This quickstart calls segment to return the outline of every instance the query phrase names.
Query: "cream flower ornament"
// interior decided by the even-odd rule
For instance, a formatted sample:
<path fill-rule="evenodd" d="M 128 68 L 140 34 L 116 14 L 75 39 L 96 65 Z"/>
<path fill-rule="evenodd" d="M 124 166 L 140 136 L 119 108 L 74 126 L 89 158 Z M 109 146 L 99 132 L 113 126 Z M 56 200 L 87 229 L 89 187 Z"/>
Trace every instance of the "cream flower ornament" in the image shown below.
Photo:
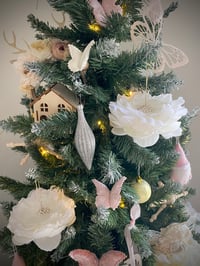
<path fill-rule="evenodd" d="M 49 189 L 38 188 L 30 192 L 27 198 L 22 198 L 13 208 L 9 220 L 7 227 L 13 234 L 12 242 L 16 245 L 21 245 L 30 243 L 32 241 L 41 249 L 46 251 L 50 251 L 54 249 L 58 246 L 61 239 L 61 232 L 67 227 L 71 225 L 75 222 L 75 205 L 74 200 L 64 195 L 63 190 L 53 187 Z"/>
<path fill-rule="evenodd" d="M 171 94 L 163 94 L 156 96 L 152 96 L 146 92 L 136 92 L 130 97 L 123 95 L 117 95 L 117 102 L 110 102 L 109 106 L 111 114 L 109 114 L 110 124 L 112 128 L 112 133 L 116 135 L 128 135 L 133 138 L 133 141 L 142 147 L 146 147 L 154 145 L 158 140 L 160 135 L 167 139 L 174 137 L 180 136 L 182 132 L 179 119 L 183 116 L 187 114 L 187 109 L 181 105 L 185 104 L 184 103 L 184 99 L 180 96 L 177 100 L 173 100 Z"/>
<path fill-rule="evenodd" d="M 47 39 L 43 39 L 45 40 L 37 40 L 31 43 L 30 47 L 29 45 L 30 53 L 38 59 L 36 60 L 43 61 L 47 59 L 50 59 L 52 56 L 50 44 L 50 41 Z"/>
<path fill-rule="evenodd" d="M 41 81 L 41 77 L 39 77 L 36 73 L 31 71 L 26 67 L 26 63 L 33 62 L 37 62 L 37 58 L 32 55 L 32 54 L 27 52 L 18 56 L 17 60 L 14 61 L 13 64 L 20 76 L 20 88 L 27 96 L 31 98 L 32 97 L 32 93 L 31 92 L 33 88 L 37 88 L 40 85 Z"/>
<path fill-rule="evenodd" d="M 151 236 L 150 238 L 150 242 L 154 250 L 155 254 L 156 261 L 156 265 L 169 266 L 169 265 L 184 266 L 195 266 L 199 264 L 200 258 L 200 246 L 198 242 L 194 239 L 190 228 L 184 223 L 173 223 L 164 228 L 161 228 L 161 232 L 154 231 L 150 231 Z"/>

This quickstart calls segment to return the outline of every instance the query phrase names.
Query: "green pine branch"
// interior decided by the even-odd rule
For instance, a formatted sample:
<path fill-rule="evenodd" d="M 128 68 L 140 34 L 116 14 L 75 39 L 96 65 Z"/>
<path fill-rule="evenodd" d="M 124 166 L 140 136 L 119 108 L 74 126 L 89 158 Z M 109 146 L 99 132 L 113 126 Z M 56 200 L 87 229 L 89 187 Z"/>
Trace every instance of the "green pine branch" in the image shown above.
<path fill-rule="evenodd" d="M 148 227 L 142 226 L 139 224 L 138 223 L 137 227 L 132 229 L 131 231 L 131 235 L 134 242 L 138 250 L 138 252 L 141 256 L 141 257 L 146 259 L 150 257 L 148 256 L 151 256 L 153 251 L 152 252 L 152 248 L 150 244 L 150 239 L 149 232 L 147 228 Z"/>
<path fill-rule="evenodd" d="M 117 41 L 121 42 L 122 41 L 130 40 L 130 31 L 131 21 L 129 16 L 122 16 L 118 14 L 112 14 L 111 16 L 107 18 L 106 25 L 106 27 L 101 29 L 101 38 L 104 37 L 111 38 L 109 39 L 113 38 Z"/>
<path fill-rule="evenodd" d="M 18 116 L 10 117 L 6 120 L 4 120 L 0 121 L 0 128 L 1 126 L 3 130 L 8 131 L 9 131 L 15 134 L 19 134 L 22 136 L 31 136 L 31 123 L 33 122 L 33 118 L 31 116 L 23 115 L 16 115 Z"/>
<path fill-rule="evenodd" d="M 50 253 L 40 249 L 34 244 L 34 242 L 29 243 L 31 244 L 19 246 L 17 248 L 18 253 L 24 258 L 25 264 L 25 265 L 34 266 L 54 266 L 54 264 L 51 260 L 50 257 Z"/>
<path fill-rule="evenodd" d="M 54 8 L 59 11 L 63 11 L 69 14 L 72 22 L 69 26 L 71 28 L 66 27 L 66 26 L 60 29 L 57 29 L 53 27 L 49 27 L 49 25 L 37 19 L 32 15 L 28 15 L 28 21 L 31 22 L 31 26 L 42 34 L 35 36 L 41 38 L 50 38 L 54 37 L 63 40 L 67 40 L 72 43 L 76 43 L 78 39 L 84 44 L 90 43 L 89 41 L 98 37 L 98 34 L 90 29 L 89 26 L 93 21 L 93 17 L 91 11 L 88 6 L 86 1 L 82 0 L 80 1 L 67 1 L 69 2 L 63 1 L 49 1 L 49 4 Z"/>
<path fill-rule="evenodd" d="M 34 186 L 30 184 L 26 184 L 18 181 L 14 179 L 8 178 L 10 177 L 0 176 L 0 188 L 1 190 L 5 190 L 11 193 L 17 201 L 18 200 L 22 198 L 22 197 L 26 197 L 30 191 L 34 188 Z"/>
<path fill-rule="evenodd" d="M 58 83 L 65 85 L 67 85 L 71 84 L 71 80 L 70 76 L 71 74 L 67 66 L 67 62 L 65 61 L 61 61 L 57 60 L 59 61 L 40 62 L 28 63 L 26 64 L 26 68 L 30 70 L 31 72 L 35 73 L 45 82 L 50 86 L 55 84 Z"/>
<path fill-rule="evenodd" d="M 90 250 L 95 252 L 96 255 L 100 257 L 101 255 L 109 250 L 113 250 L 114 249 L 113 242 L 114 239 L 112 234 L 110 230 L 109 229 L 105 227 L 105 228 L 100 227 L 98 224 L 91 224 L 88 228 L 88 236 L 89 246 L 91 247 Z"/>
<path fill-rule="evenodd" d="M 140 146 L 134 143 L 131 137 L 127 136 L 114 136 L 113 138 L 113 142 L 114 146 L 117 150 L 117 151 L 125 160 L 134 165 L 142 167 L 148 165 L 149 168 L 151 168 L 156 164 L 158 163 L 158 156 L 153 152 L 149 149 L 140 147 Z"/>
<path fill-rule="evenodd" d="M 187 113 L 187 115 L 181 118 L 181 127 L 183 131 L 181 136 L 180 137 L 180 142 L 184 145 L 190 141 L 191 139 L 191 132 L 190 128 L 193 117 L 194 118 L 198 115 L 200 110 L 199 108 L 195 108 L 195 109 Z"/>
<path fill-rule="evenodd" d="M 148 84 L 148 88 L 151 94 L 154 95 L 158 95 L 162 93 L 171 93 L 176 90 L 182 85 L 182 81 L 178 79 L 174 72 L 172 72 L 166 73 L 164 72 L 159 75 L 149 77 Z M 144 81 L 143 79 L 143 88 L 144 86 Z"/>
<path fill-rule="evenodd" d="M 14 207 L 14 203 L 12 202 L 11 202 L 4 201 L 0 203 L 1 207 L 3 211 L 3 213 L 5 216 L 5 217 L 9 218 L 10 214 L 10 210 L 11 212 L 13 205 Z"/>
<path fill-rule="evenodd" d="M 36 137 L 40 137 L 43 139 L 51 142 L 60 141 L 64 141 L 64 143 L 68 143 L 68 141 L 72 139 L 72 135 L 75 130 L 76 125 L 77 115 L 75 112 L 71 112 L 66 110 L 67 111 L 59 112 L 51 116 L 46 120 L 39 121 L 41 122 L 39 123 L 34 123 L 32 126 L 32 132 L 33 132 L 38 136 Z"/>
<path fill-rule="evenodd" d="M 168 17 L 171 12 L 175 11 L 178 6 L 178 1 L 172 1 L 174 2 L 170 3 L 169 7 L 165 10 L 164 11 L 163 17 L 166 18 Z"/>
<path fill-rule="evenodd" d="M 13 254 L 13 247 L 12 243 L 11 234 L 9 230 L 6 228 L 8 227 L 4 227 L 0 232 L 1 249 L 1 250 L 5 251 L 8 256 L 12 256 Z"/>
<path fill-rule="evenodd" d="M 65 1 L 61 0 L 57 1 L 53 0 L 48 0 L 48 2 L 50 5 L 51 6 L 58 11 L 63 11 L 69 14 L 71 19 L 75 25 L 79 28 L 83 29 L 87 28 L 88 23 L 92 20 L 93 16 L 92 15 L 91 10 L 86 0 L 78 0 L 80 1 L 71 0 Z"/>
<path fill-rule="evenodd" d="M 38 19 L 32 14 L 31 14 L 27 16 L 27 20 L 30 24 L 31 26 L 37 33 L 35 37 L 37 38 L 35 39 L 41 39 L 56 38 L 62 40 L 69 40 L 74 39 L 74 35 L 73 31 L 66 26 L 62 28 L 56 28 L 49 25 L 49 23 L 46 23 Z"/>

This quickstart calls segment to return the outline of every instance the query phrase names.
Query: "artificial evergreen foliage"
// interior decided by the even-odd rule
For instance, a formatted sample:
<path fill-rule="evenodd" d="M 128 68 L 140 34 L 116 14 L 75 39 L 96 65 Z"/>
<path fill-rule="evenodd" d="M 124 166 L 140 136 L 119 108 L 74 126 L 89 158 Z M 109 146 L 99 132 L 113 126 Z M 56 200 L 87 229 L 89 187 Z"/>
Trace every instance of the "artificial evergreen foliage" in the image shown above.
<path fill-rule="evenodd" d="M 149 74 L 147 69 L 158 56 L 158 51 L 162 45 L 162 39 L 155 46 L 149 43 L 144 43 L 138 50 L 122 48 L 124 44 L 131 46 L 130 26 L 135 22 L 143 19 L 140 13 L 143 7 L 143 1 L 138 0 L 120 0 L 116 2 L 123 10 L 122 14 L 113 12 L 107 18 L 105 26 L 99 25 L 98 30 L 93 30 L 88 26 L 98 24 L 88 0 L 47 0 L 51 7 L 58 11 L 67 13 L 71 20 L 71 24 L 56 28 L 51 26 L 48 22 L 39 21 L 32 13 L 28 17 L 29 24 L 36 32 L 36 39 L 43 41 L 48 40 L 48 45 L 52 40 L 67 41 L 69 45 L 83 51 L 90 41 L 94 40 L 95 44 L 91 48 L 88 58 L 88 65 L 86 69 L 74 72 L 68 67 L 73 53 L 62 60 L 54 58 L 47 58 L 43 60 L 26 61 L 24 65 L 26 72 L 39 76 L 40 84 L 33 88 L 35 93 L 35 98 L 23 94 L 21 103 L 27 107 L 27 114 L 10 117 L 0 122 L 1 129 L 20 135 L 25 144 L 11 148 L 24 156 L 29 154 L 36 164 L 26 174 L 27 180 L 23 183 L 4 176 L 0 176 L 0 189 L 9 191 L 14 196 L 14 202 L 1 204 L 8 218 L 11 210 L 22 198 L 26 198 L 31 191 L 39 187 L 49 190 L 52 186 L 63 190 L 65 195 L 74 200 L 75 204 L 76 221 L 70 226 L 65 228 L 61 234 L 61 240 L 55 249 L 48 251 L 42 250 L 33 242 L 22 245 L 16 245 L 17 251 L 23 258 L 27 266 L 50 266 L 79 265 L 69 255 L 70 251 L 77 249 L 86 249 L 95 254 L 99 258 L 109 250 L 117 250 L 125 253 L 128 259 L 130 255 L 124 234 L 126 225 L 133 219 L 130 214 L 130 210 L 139 200 L 139 196 L 133 185 L 139 175 L 147 181 L 151 189 L 151 197 L 145 202 L 140 205 L 141 213 L 131 231 L 131 237 L 135 247 L 134 251 L 140 255 L 144 266 L 156 266 L 156 258 L 151 242 L 151 230 L 158 232 L 172 223 L 181 223 L 187 221 L 188 217 L 184 207 L 185 201 L 189 196 L 194 194 L 194 190 L 171 181 L 171 172 L 179 157 L 175 150 L 177 140 L 176 136 L 167 138 L 161 135 L 155 144 L 143 147 L 134 142 L 133 138 L 127 134 L 117 135 L 113 133 L 113 128 L 109 119 L 109 104 L 116 101 L 118 95 L 127 95 L 138 92 L 149 93 L 154 96 L 169 94 L 180 87 L 182 83 L 171 69 Z M 95 141 L 95 150 L 91 169 L 87 168 L 76 148 L 76 144 L 74 139 L 78 118 L 77 111 L 63 110 L 54 114 L 39 122 L 34 120 L 35 116 L 32 112 L 31 107 L 35 100 L 43 96 L 48 89 L 59 83 L 70 89 L 84 107 L 85 118 L 94 135 Z M 98 192 L 91 180 L 97 179 L 111 193 L 122 176 L 127 177 L 120 190 L 121 198 L 117 208 L 97 207 Z M 184 148 L 190 138 L 190 120 L 197 114 L 194 112 L 183 115 L 179 121 L 182 132 L 179 141 Z M 8 253 L 12 253 L 12 232 L 5 228 L 1 233 L 1 245 Z M 182 195 L 183 191 L 185 196 L 180 196 L 173 202 L 168 204 L 152 223 L 150 220 L 153 214 L 173 195 Z M 163 13 L 163 18 L 168 18 L 169 14 L 177 8 L 177 2 L 172 2 Z M 83 138 L 83 152 L 88 153 L 88 142 Z M 123 262 L 119 265 L 134 265 Z M 162 182 L 163 186 L 159 187 L 158 182 Z M 151 30 L 151 21 L 147 21 Z M 152 1 L 144 1 L 147 5 Z M 112 197 L 117 197 L 114 191 Z"/>

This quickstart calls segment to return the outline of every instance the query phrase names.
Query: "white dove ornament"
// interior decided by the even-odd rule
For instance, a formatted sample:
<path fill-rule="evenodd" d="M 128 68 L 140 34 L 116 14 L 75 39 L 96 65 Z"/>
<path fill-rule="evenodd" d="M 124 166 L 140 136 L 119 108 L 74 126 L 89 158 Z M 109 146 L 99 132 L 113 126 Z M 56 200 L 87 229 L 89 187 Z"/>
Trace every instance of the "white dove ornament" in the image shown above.
<path fill-rule="evenodd" d="M 69 50 L 71 58 L 68 63 L 68 67 L 72 72 L 76 72 L 86 70 L 88 67 L 88 61 L 91 48 L 95 43 L 93 39 L 85 48 L 83 52 L 80 50 L 75 46 L 71 44 L 68 45 Z"/>

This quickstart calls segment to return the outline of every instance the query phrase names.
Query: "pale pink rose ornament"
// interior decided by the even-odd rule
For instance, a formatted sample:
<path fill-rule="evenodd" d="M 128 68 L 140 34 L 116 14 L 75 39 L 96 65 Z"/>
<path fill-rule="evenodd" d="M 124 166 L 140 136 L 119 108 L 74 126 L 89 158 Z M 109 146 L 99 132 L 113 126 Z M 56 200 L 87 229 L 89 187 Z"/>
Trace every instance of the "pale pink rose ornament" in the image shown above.
<path fill-rule="evenodd" d="M 65 60 L 68 56 L 69 58 L 69 52 L 68 43 L 69 45 L 68 41 L 63 41 L 58 39 L 54 39 L 52 40 L 51 41 L 51 50 L 52 56 L 56 59 L 61 60 Z"/>

